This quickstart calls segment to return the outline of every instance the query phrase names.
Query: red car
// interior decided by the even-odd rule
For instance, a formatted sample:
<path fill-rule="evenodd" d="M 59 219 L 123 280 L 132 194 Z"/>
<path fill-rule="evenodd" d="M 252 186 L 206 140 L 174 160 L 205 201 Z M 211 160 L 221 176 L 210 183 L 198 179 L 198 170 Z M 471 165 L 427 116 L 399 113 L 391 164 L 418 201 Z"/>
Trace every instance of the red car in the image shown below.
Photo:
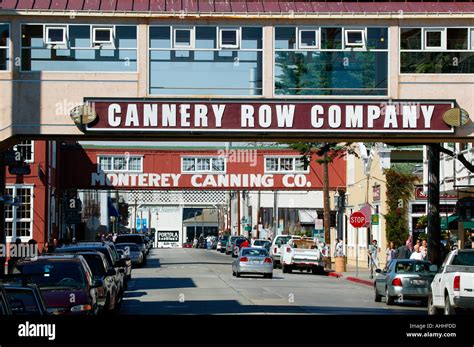
<path fill-rule="evenodd" d="M 16 264 L 15 272 L 29 277 L 32 282 L 38 286 L 43 296 L 49 314 L 66 314 L 73 315 L 80 314 L 97 315 L 98 311 L 98 292 L 97 288 L 103 286 L 102 280 L 98 279 L 94 280 L 92 273 L 86 261 L 81 255 L 73 254 L 61 255 L 41 256 L 34 260 L 28 260 L 22 261 Z"/>
<path fill-rule="evenodd" d="M 189 243 L 184 243 L 183 246 L 183 248 L 192 248 L 192 243 L 187 242 Z"/>

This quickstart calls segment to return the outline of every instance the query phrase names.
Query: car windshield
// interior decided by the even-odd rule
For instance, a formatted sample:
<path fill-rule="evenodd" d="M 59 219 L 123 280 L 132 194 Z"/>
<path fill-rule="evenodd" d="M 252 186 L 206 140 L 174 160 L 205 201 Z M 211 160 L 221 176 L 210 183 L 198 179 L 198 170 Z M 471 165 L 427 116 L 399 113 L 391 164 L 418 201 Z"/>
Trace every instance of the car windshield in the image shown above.
<path fill-rule="evenodd" d="M 143 244 L 144 242 L 142 236 L 138 235 L 121 235 L 116 238 L 115 243 L 128 243 Z"/>
<path fill-rule="evenodd" d="M 267 241 L 263 240 L 255 240 L 254 243 L 255 246 L 263 246 L 265 245 Z"/>
<path fill-rule="evenodd" d="M 397 273 L 432 273 L 432 271 L 430 271 L 430 263 L 420 262 L 398 262 L 395 269 Z"/>
<path fill-rule="evenodd" d="M 33 283 L 37 284 L 40 288 L 51 287 L 61 287 L 84 288 L 86 287 L 86 281 L 84 273 L 80 269 L 81 264 L 77 262 L 55 262 L 32 262 L 18 265 L 18 269 L 22 274 L 29 275 Z"/>
<path fill-rule="evenodd" d="M 130 252 L 139 252 L 139 249 L 137 245 L 135 244 L 116 244 L 116 248 L 119 249 L 120 249 L 125 251 L 125 254 L 127 254 L 127 250 Z"/>
<path fill-rule="evenodd" d="M 254 256 L 259 257 L 257 256 L 263 257 L 267 256 L 267 251 L 264 249 L 244 249 L 242 252 L 242 256 Z"/>
<path fill-rule="evenodd" d="M 226 241 L 230 238 L 229 237 L 227 234 L 226 236 L 222 236 L 221 239 L 221 241 Z"/>
<path fill-rule="evenodd" d="M 6 294 L 10 305 L 12 310 L 13 315 L 36 315 L 40 314 L 40 310 L 38 306 L 38 303 L 32 290 L 25 288 L 11 288 L 5 287 Z"/>
<path fill-rule="evenodd" d="M 96 277 L 100 277 L 104 275 L 105 274 L 105 270 L 104 265 L 102 259 L 99 255 L 95 254 L 81 254 L 86 260 L 91 270 L 93 276 Z"/>
<path fill-rule="evenodd" d="M 286 236 L 284 237 L 280 237 L 276 242 L 277 245 L 281 246 L 283 244 L 289 243 L 288 242 L 291 238 L 291 236 Z"/>
<path fill-rule="evenodd" d="M 460 251 L 454 258 L 452 264 L 453 265 L 472 266 L 474 266 L 474 252 L 470 251 L 468 252 L 464 252 Z"/>

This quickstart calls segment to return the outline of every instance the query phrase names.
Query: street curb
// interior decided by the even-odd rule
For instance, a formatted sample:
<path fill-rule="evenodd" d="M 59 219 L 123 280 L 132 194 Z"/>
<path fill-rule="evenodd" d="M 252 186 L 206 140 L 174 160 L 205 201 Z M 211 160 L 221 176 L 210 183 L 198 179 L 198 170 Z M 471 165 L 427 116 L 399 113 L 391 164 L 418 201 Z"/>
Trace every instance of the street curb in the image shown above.
<path fill-rule="evenodd" d="M 332 277 L 336 277 L 338 278 L 343 277 L 343 274 L 335 272 L 328 272 L 328 276 Z"/>
<path fill-rule="evenodd" d="M 374 282 L 369 280 L 366 280 L 354 277 L 347 277 L 346 280 L 356 283 L 361 284 L 362 284 L 373 287 L 372 286 L 374 285 Z"/>

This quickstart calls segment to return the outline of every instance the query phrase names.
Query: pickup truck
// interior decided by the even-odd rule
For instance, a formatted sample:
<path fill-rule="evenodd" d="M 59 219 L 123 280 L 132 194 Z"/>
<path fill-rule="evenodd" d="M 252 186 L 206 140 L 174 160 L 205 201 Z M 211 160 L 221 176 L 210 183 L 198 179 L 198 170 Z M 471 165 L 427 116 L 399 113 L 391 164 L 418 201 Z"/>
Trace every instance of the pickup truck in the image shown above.
<path fill-rule="evenodd" d="M 300 236 L 290 235 L 277 235 L 273 240 L 270 249 L 270 256 L 272 257 L 273 261 L 273 266 L 275 270 L 280 264 L 280 260 L 281 246 L 287 244 L 289 240 L 296 239 L 301 239 L 301 237 Z"/>
<path fill-rule="evenodd" d="M 295 269 L 299 269 L 300 271 L 307 270 L 308 272 L 311 270 L 313 274 L 324 272 L 324 263 L 322 255 L 315 242 L 313 239 L 290 239 L 287 244 L 281 247 L 281 255 L 282 273 L 290 273 Z"/>
<path fill-rule="evenodd" d="M 428 299 L 428 314 L 435 315 L 442 309 L 446 315 L 455 314 L 464 309 L 474 310 L 474 249 L 463 249 L 450 252 L 431 283 L 431 293 Z"/>

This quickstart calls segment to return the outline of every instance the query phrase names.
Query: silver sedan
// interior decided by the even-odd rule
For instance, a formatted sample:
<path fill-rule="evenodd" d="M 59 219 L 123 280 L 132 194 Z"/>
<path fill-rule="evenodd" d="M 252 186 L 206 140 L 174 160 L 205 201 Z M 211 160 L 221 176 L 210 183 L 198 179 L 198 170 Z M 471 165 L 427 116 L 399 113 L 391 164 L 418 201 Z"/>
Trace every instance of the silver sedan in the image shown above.
<path fill-rule="evenodd" d="M 140 268 L 143 264 L 144 260 L 143 252 L 138 248 L 137 244 L 133 243 L 118 243 L 114 245 L 118 250 L 122 250 L 124 253 L 124 255 L 130 257 L 133 266 L 140 266 Z"/>
<path fill-rule="evenodd" d="M 260 274 L 264 276 L 264 278 L 273 278 L 273 262 L 266 249 L 262 248 L 247 247 L 241 249 L 238 257 L 234 260 L 232 264 L 232 268 L 233 276 L 239 277 L 243 274 Z"/>
<path fill-rule="evenodd" d="M 383 295 L 387 305 L 391 305 L 395 302 L 401 303 L 405 300 L 420 300 L 425 303 L 430 293 L 430 286 L 437 271 L 437 266 L 426 261 L 402 259 L 397 259 L 390 262 L 384 270 L 376 269 L 377 275 L 374 283 L 375 297 L 375 302 L 380 302 Z"/>

